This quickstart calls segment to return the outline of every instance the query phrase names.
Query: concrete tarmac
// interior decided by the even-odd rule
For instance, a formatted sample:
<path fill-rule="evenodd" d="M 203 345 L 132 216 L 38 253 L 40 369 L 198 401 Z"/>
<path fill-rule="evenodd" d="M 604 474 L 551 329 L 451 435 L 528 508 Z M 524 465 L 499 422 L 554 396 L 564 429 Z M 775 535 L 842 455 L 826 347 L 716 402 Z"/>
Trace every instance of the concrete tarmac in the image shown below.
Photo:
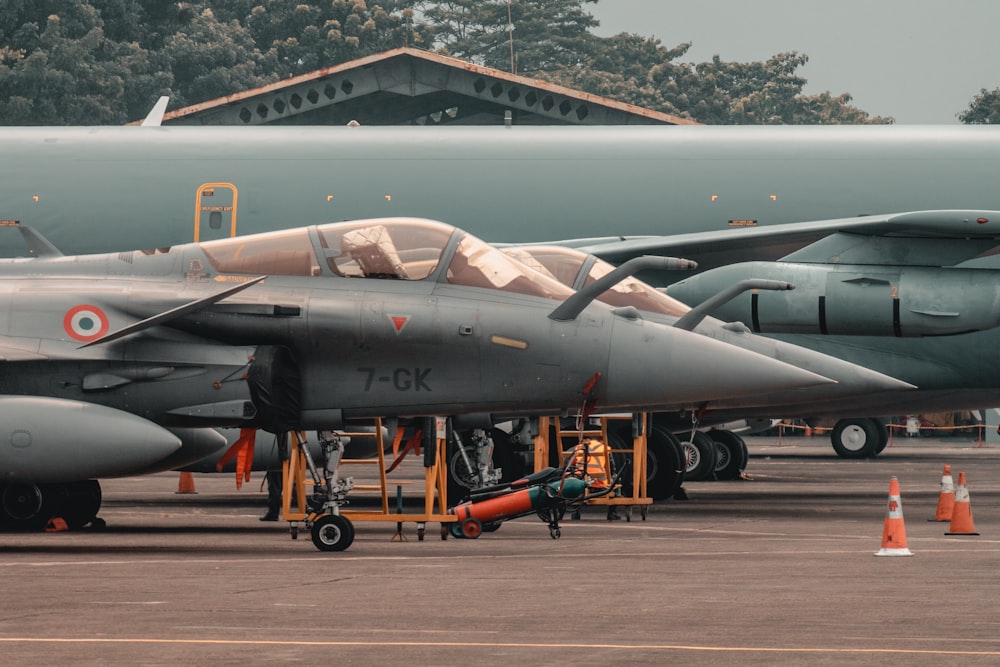
<path fill-rule="evenodd" d="M 177 495 L 177 473 L 103 481 L 106 529 L 61 533 L 0 533 L 3 603 L 0 615 L 0 656 L 6 665 L 96 664 L 115 665 L 259 664 L 418 665 L 650 665 L 997 664 L 1000 660 L 1000 588 L 995 580 L 1000 553 L 1000 445 L 979 446 L 967 439 L 896 438 L 879 459 L 853 461 L 836 458 L 826 438 L 748 438 L 750 481 L 686 483 L 689 500 L 654 503 L 646 518 L 608 522 L 602 508 L 586 508 L 580 521 L 565 521 L 558 541 L 536 517 L 519 518 L 476 540 L 440 539 L 436 523 L 419 542 L 414 524 L 404 524 L 405 542 L 391 541 L 396 524 L 358 523 L 354 544 L 344 553 L 317 552 L 306 532 L 292 541 L 286 524 L 258 522 L 265 503 L 259 473 L 238 492 L 230 475 L 195 475 L 197 495 Z M 944 463 L 966 472 L 977 536 L 945 536 L 949 524 L 932 522 Z M 910 557 L 878 558 L 891 476 L 899 479 Z"/>

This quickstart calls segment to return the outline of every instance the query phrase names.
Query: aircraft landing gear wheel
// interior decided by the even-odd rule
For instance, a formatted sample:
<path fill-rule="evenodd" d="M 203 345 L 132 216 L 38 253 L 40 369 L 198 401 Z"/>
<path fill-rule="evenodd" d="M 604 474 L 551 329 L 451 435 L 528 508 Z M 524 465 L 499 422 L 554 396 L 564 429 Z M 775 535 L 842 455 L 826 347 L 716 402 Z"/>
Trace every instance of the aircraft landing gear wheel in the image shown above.
<path fill-rule="evenodd" d="M 321 517 L 314 522 L 312 528 L 312 540 L 317 549 L 324 551 L 343 551 L 350 546 L 354 538 L 354 528 L 350 521 L 339 515 L 328 514 Z"/>
<path fill-rule="evenodd" d="M 879 424 L 873 419 L 843 419 L 837 422 L 831 434 L 831 443 L 837 455 L 843 458 L 855 459 L 866 458 L 875 455 L 879 440 Z"/>
<path fill-rule="evenodd" d="M 56 502 L 54 510 L 55 515 L 63 517 L 71 530 L 79 529 L 92 522 L 96 517 L 101 505 L 102 497 L 100 485 L 97 480 L 88 480 L 60 485 L 52 485 L 42 490 L 44 495 L 51 493 Z"/>
<path fill-rule="evenodd" d="M 49 518 L 43 515 L 43 491 L 36 484 L 15 482 L 6 485 L 0 494 L 0 516 L 3 522 L 14 529 L 37 529 L 43 527 Z"/>
<path fill-rule="evenodd" d="M 885 424 L 877 420 L 872 420 L 875 424 L 878 430 L 878 440 L 871 458 L 873 458 L 879 455 L 887 447 L 889 439 L 889 429 Z"/>
<path fill-rule="evenodd" d="M 660 500 L 670 498 L 680 489 L 685 477 L 686 459 L 686 454 L 678 438 L 667 429 L 654 425 L 650 430 L 647 446 L 647 495 L 655 500 Z"/>
<path fill-rule="evenodd" d="M 695 431 L 692 441 L 681 443 L 687 454 L 687 465 L 685 471 L 685 480 L 699 481 L 709 479 L 714 472 L 717 455 L 715 442 L 703 432 Z"/>
<path fill-rule="evenodd" d="M 469 469 L 466 459 L 471 462 L 475 460 L 475 453 L 472 448 L 465 447 L 465 458 L 455 447 L 451 452 L 448 462 L 447 489 L 447 496 L 450 504 L 454 505 L 468 497 L 470 490 L 476 486 L 478 479 L 476 473 Z"/>
<path fill-rule="evenodd" d="M 741 437 L 731 431 L 712 429 L 706 434 L 715 442 L 717 451 L 717 459 L 714 474 L 716 480 L 733 480 L 738 479 L 745 469 L 748 462 L 748 452 L 745 443 Z"/>
<path fill-rule="evenodd" d="M 463 537 L 470 539 L 476 539 L 482 534 L 482 525 L 480 521 L 474 518 L 467 518 L 461 524 L 461 530 Z"/>
<path fill-rule="evenodd" d="M 556 527 L 550 527 L 550 537 L 553 539 L 559 539 L 561 536 L 561 532 L 560 528 Z"/>

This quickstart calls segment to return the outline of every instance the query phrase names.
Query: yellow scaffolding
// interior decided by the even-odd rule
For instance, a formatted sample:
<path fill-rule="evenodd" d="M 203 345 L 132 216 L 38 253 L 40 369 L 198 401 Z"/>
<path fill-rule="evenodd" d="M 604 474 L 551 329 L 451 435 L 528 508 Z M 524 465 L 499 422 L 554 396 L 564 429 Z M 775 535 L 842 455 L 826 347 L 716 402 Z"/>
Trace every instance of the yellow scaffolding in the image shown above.
<path fill-rule="evenodd" d="M 354 485 L 353 490 L 378 492 L 380 503 L 379 510 L 337 510 L 339 515 L 350 521 L 377 521 L 397 523 L 397 531 L 393 539 L 405 539 L 402 534 L 402 522 L 417 522 L 418 540 L 424 540 L 425 522 L 453 523 L 457 518 L 447 513 L 447 479 L 446 440 L 442 437 L 435 438 L 435 449 L 434 464 L 425 467 L 424 513 L 391 513 L 389 501 L 389 482 L 387 476 L 382 425 L 382 419 L 375 419 L 375 430 L 377 457 L 373 459 L 340 459 L 339 465 L 367 465 L 378 466 L 378 485 Z M 292 432 L 293 442 L 289 449 L 289 459 L 283 463 L 284 483 L 282 489 L 282 519 L 292 523 L 293 540 L 297 535 L 296 522 L 303 521 L 310 524 L 320 518 L 323 514 L 308 510 L 305 493 L 307 468 L 306 439 L 304 433 Z M 371 437 L 371 432 L 351 432 L 338 430 L 336 435 L 351 437 Z M 442 535 L 446 535 L 446 526 L 442 525 Z M 392 485 L 407 484 L 412 482 L 404 481 Z M 293 509 L 293 489 L 296 502 Z M 435 499 L 439 510 L 434 511 Z"/>

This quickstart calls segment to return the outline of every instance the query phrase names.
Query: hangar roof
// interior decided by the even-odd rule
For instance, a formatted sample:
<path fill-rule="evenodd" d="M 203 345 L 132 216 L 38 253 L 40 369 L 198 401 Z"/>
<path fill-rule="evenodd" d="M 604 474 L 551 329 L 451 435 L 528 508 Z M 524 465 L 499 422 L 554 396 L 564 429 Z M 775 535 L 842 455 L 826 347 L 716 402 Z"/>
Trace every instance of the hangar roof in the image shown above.
<path fill-rule="evenodd" d="M 468 63 L 462 60 L 412 48 L 398 48 L 166 113 L 161 123 L 169 125 L 338 125 L 356 121 L 364 125 L 498 124 L 504 122 L 505 112 L 510 111 L 514 123 L 521 125 L 699 124 L 697 122 L 538 80 Z"/>

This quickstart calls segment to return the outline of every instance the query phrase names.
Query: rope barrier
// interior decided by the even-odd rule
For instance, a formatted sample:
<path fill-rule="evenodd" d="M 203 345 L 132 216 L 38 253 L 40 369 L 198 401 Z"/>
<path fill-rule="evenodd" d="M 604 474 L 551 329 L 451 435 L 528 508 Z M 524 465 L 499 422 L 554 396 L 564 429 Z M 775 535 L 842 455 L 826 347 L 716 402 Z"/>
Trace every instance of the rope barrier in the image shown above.
<path fill-rule="evenodd" d="M 983 447 L 985 443 L 985 423 L 978 423 L 974 424 L 949 426 L 940 426 L 919 424 L 918 432 L 912 435 L 918 435 L 926 431 L 954 431 L 976 429 L 977 441 L 976 447 Z M 785 430 L 803 430 L 805 437 L 831 432 L 833 427 L 811 427 L 807 425 L 784 421 L 777 423 L 779 443 L 780 445 Z M 889 423 L 885 425 L 889 432 L 889 442 L 888 447 L 892 445 L 894 431 L 900 430 L 910 430 L 910 426 L 906 424 Z M 997 432 L 1000 434 L 1000 427 Z"/>

